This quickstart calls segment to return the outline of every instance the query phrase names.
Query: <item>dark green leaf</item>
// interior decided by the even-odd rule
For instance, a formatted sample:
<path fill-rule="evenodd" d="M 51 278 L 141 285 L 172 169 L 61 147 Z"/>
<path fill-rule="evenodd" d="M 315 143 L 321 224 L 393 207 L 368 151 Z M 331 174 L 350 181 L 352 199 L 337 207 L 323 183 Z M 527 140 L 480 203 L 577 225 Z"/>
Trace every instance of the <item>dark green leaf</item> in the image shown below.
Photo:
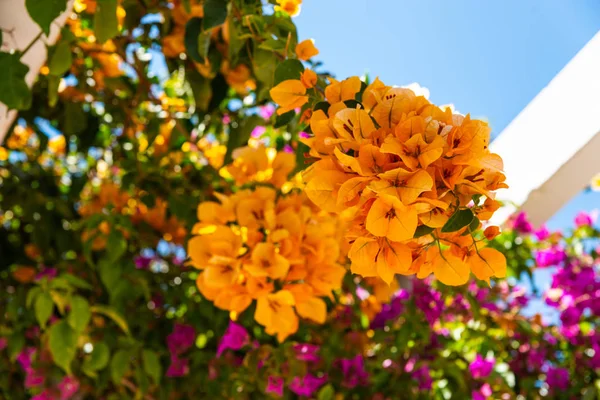
<path fill-rule="evenodd" d="M 48 64 L 51 75 L 57 76 L 61 76 L 69 70 L 71 66 L 72 62 L 72 57 L 71 48 L 70 44 L 66 41 L 62 41 L 56 45 L 53 53 L 50 59 Z"/>
<path fill-rule="evenodd" d="M 30 16 L 40 27 L 45 34 L 49 35 L 52 22 L 66 9 L 67 0 L 26 0 L 25 5 Z"/>
<path fill-rule="evenodd" d="M 307 153 L 311 150 L 308 146 L 303 143 L 299 142 L 297 142 L 296 155 L 296 167 L 294 171 L 292 171 L 292 174 L 294 174 L 301 171 L 302 170 L 306 167 L 305 160 L 305 153 Z"/>
<path fill-rule="evenodd" d="M 238 55 L 246 42 L 246 39 L 241 38 L 237 20 L 230 17 L 228 22 L 229 34 L 230 37 L 228 51 L 228 58 L 232 64 L 236 64 L 238 57 Z"/>
<path fill-rule="evenodd" d="M 129 351 L 125 350 L 119 350 L 114 354 L 110 363 L 110 368 L 111 378 L 116 385 L 120 385 L 123 377 L 128 370 L 129 369 L 130 357 Z"/>
<path fill-rule="evenodd" d="M 313 106 L 313 111 L 322 110 L 327 115 L 330 105 L 331 104 L 325 101 L 321 101 L 321 102 L 316 103 L 314 107 Z"/>
<path fill-rule="evenodd" d="M 270 38 L 260 44 L 259 48 L 263 49 L 268 50 L 279 52 L 285 49 L 287 43 L 283 40 L 272 38 Z"/>
<path fill-rule="evenodd" d="M 160 379 L 162 374 L 162 369 L 158 355 L 154 351 L 148 350 L 143 350 L 142 355 L 143 368 L 147 375 L 153 379 L 156 384 L 160 383 Z"/>
<path fill-rule="evenodd" d="M 435 229 L 425 225 L 421 225 L 419 226 L 418 226 L 413 237 L 416 238 L 426 235 L 430 234 Z"/>
<path fill-rule="evenodd" d="M 8 346 L 7 348 L 8 354 L 11 360 L 14 360 L 21 351 L 25 344 L 25 337 L 24 332 L 16 331 L 8 338 Z"/>
<path fill-rule="evenodd" d="M 48 343 L 50 352 L 56 365 L 62 368 L 67 374 L 71 375 L 71 369 L 70 365 L 76 354 L 77 336 L 76 332 L 71 328 L 67 322 L 63 320 L 52 325 L 49 331 L 49 338 Z"/>
<path fill-rule="evenodd" d="M 91 318 L 91 313 L 88 301 L 80 296 L 74 296 L 71 300 L 71 309 L 67 318 L 69 324 L 75 331 L 80 332 L 84 330 L 87 326 Z"/>
<path fill-rule="evenodd" d="M 274 81 L 274 85 L 276 85 L 283 81 L 293 79 L 300 80 L 301 75 L 304 71 L 304 67 L 299 60 L 292 59 L 288 59 L 278 64 L 275 70 Z"/>
<path fill-rule="evenodd" d="M 121 329 L 125 334 L 130 335 L 129 327 L 126 321 L 122 315 L 110 306 L 99 305 L 95 305 L 90 307 L 90 312 L 101 314 L 113 320 Z"/>
<path fill-rule="evenodd" d="M 470 224 L 469 223 L 469 227 L 468 231 L 470 232 L 473 232 L 479 227 L 480 221 L 477 217 L 474 217 Z"/>
<path fill-rule="evenodd" d="M 203 29 L 207 30 L 220 25 L 224 23 L 227 17 L 227 0 L 206 0 L 203 5 L 204 11 Z"/>
<path fill-rule="evenodd" d="M 470 224 L 473 220 L 474 216 L 472 210 L 468 209 L 459 209 L 453 214 L 442 228 L 441 230 L 443 233 L 454 232 L 459 230 L 465 227 Z"/>
<path fill-rule="evenodd" d="M 290 122 L 292 121 L 296 114 L 294 110 L 285 113 L 277 116 L 274 124 L 274 128 L 277 128 L 282 127 L 286 125 Z"/>
<path fill-rule="evenodd" d="M 118 0 L 97 0 L 97 8 L 94 17 L 94 25 L 95 35 L 98 42 L 103 43 L 117 35 L 119 32 L 117 13 Z"/>
<path fill-rule="evenodd" d="M 218 108 L 226 97 L 228 92 L 229 86 L 226 81 L 224 76 L 222 74 L 218 74 L 211 82 L 211 88 L 212 96 L 210 100 L 208 110 L 209 112 L 213 110 Z"/>
<path fill-rule="evenodd" d="M 61 125 L 62 129 L 66 135 L 77 135 L 81 133 L 86 130 L 88 121 L 87 116 L 82 107 L 80 103 L 71 102 L 67 102 L 65 105 L 64 112 L 62 116 Z"/>
<path fill-rule="evenodd" d="M 184 43 L 187 55 L 194 61 L 202 63 L 205 59 L 199 51 L 199 44 L 200 36 L 202 33 L 202 18 L 194 17 L 187 22 L 185 29 Z"/>
<path fill-rule="evenodd" d="M 10 109 L 16 109 L 21 110 L 28 109 L 31 105 L 32 97 L 31 92 L 25 81 L 25 77 L 30 68 L 20 61 L 21 53 L 17 52 L 12 54 L 8 53 L 0 52 L 0 71 L 3 71 L 0 75 L 0 102 L 5 104 Z"/>
<path fill-rule="evenodd" d="M 48 320 L 52 314 L 54 306 L 52 298 L 48 292 L 42 292 L 36 297 L 34 305 L 34 309 L 37 321 L 42 329 L 45 329 Z"/>

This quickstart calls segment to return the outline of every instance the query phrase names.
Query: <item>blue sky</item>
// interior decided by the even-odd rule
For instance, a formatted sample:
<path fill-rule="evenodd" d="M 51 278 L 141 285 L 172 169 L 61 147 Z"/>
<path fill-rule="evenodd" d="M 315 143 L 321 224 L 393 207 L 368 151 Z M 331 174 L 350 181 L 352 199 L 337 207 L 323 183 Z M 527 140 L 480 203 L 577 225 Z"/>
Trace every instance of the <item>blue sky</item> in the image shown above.
<path fill-rule="evenodd" d="M 488 119 L 493 130 L 492 137 L 498 135 L 600 29 L 600 0 L 512 0 L 492 1 L 470 0 L 305 0 L 300 16 L 296 18 L 300 39 L 313 38 L 321 54 L 317 57 L 324 62 L 324 69 L 342 78 L 367 72 L 388 84 L 402 85 L 417 82 L 430 90 L 432 101 L 438 104 L 452 103 L 461 112 Z M 580 194 L 555 215 L 548 223 L 550 229 L 570 228 L 576 212 L 600 207 L 600 193 L 588 192 Z M 535 272 L 536 282 L 542 290 L 550 284 L 551 268 Z M 541 312 L 550 320 L 557 318 L 539 300 L 533 300 L 529 312 Z"/>
<path fill-rule="evenodd" d="M 493 130 L 492 136 L 498 135 L 539 92 L 600 29 L 600 0 L 514 0 L 492 1 L 470 0 L 305 0 L 300 15 L 296 19 L 300 39 L 313 38 L 320 51 L 318 59 L 324 61 L 324 69 L 342 78 L 367 72 L 388 84 L 402 85 L 417 82 L 430 90 L 432 101 L 438 104 L 453 103 L 459 111 L 488 119 Z M 600 193 L 586 193 L 578 196 L 549 221 L 550 228 L 563 228 L 571 226 L 572 219 L 579 210 L 600 207 Z"/>

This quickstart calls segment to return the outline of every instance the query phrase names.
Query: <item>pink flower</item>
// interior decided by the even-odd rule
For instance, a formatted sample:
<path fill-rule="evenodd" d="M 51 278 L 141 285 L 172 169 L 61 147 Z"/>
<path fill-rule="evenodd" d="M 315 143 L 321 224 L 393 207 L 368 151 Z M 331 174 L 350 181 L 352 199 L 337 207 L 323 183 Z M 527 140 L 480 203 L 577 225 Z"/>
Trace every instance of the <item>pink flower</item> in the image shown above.
<path fill-rule="evenodd" d="M 584 211 L 581 211 L 576 215 L 575 220 L 575 224 L 577 227 L 588 226 L 592 226 L 595 220 L 596 215 L 591 214 L 593 213 L 588 213 Z"/>
<path fill-rule="evenodd" d="M 533 227 L 531 223 L 529 222 L 525 213 L 523 212 L 519 212 L 514 218 L 512 221 L 512 228 L 517 231 L 523 233 L 530 233 L 533 231 Z"/>
<path fill-rule="evenodd" d="M 230 321 L 227 329 L 220 342 L 218 346 L 217 353 L 217 357 L 220 357 L 223 352 L 227 349 L 238 350 L 249 343 L 249 337 L 248 333 L 244 327 L 232 321 Z"/>
<path fill-rule="evenodd" d="M 231 121 L 231 119 L 229 115 L 227 114 L 225 114 L 222 119 L 222 123 L 226 125 L 230 123 Z"/>
<path fill-rule="evenodd" d="M 80 385 L 79 381 L 74 377 L 69 376 L 65 376 L 62 380 L 57 386 L 61 394 L 60 396 L 60 400 L 69 400 L 79 391 Z"/>
<path fill-rule="evenodd" d="M 327 376 L 320 377 L 316 377 L 310 374 L 308 374 L 301 378 L 295 376 L 289 385 L 290 390 L 296 394 L 300 396 L 305 396 L 309 397 L 324 384 L 327 380 Z"/>
<path fill-rule="evenodd" d="M 318 345 L 306 344 L 299 343 L 294 345 L 293 348 L 296 354 L 296 358 L 299 360 L 309 362 L 317 362 L 321 359 L 317 354 L 320 348 Z"/>
<path fill-rule="evenodd" d="M 8 340 L 6 338 L 2 337 L 0 337 L 0 351 L 5 349 L 6 348 L 8 344 Z"/>
<path fill-rule="evenodd" d="M 535 235 L 538 240 L 542 241 L 547 239 L 550 235 L 550 233 L 545 224 L 539 230 L 535 231 Z"/>
<path fill-rule="evenodd" d="M 189 359 L 185 358 L 180 358 L 175 354 L 171 354 L 171 363 L 166 373 L 166 377 L 181 377 L 187 375 L 189 372 Z"/>
<path fill-rule="evenodd" d="M 266 393 L 271 393 L 275 394 L 279 397 L 283 397 L 283 388 L 284 382 L 283 378 L 275 376 L 269 376 L 268 379 L 268 383 L 266 389 Z"/>
<path fill-rule="evenodd" d="M 55 268 L 46 267 L 44 266 L 42 270 L 35 276 L 35 280 L 38 281 L 44 278 L 46 278 L 49 280 L 51 280 L 57 276 L 58 272 L 59 271 Z"/>
<path fill-rule="evenodd" d="M 472 394 L 472 399 L 475 400 L 485 400 L 492 396 L 493 393 L 491 388 L 489 384 L 485 382 L 478 391 L 473 391 Z"/>
<path fill-rule="evenodd" d="M 300 138 L 309 138 L 312 136 L 309 133 L 305 132 L 301 131 L 303 132 L 299 132 L 299 134 L 298 134 Z"/>
<path fill-rule="evenodd" d="M 182 324 L 176 323 L 173 328 L 173 332 L 167 336 L 167 343 L 169 350 L 172 354 L 180 354 L 187 350 L 194 344 L 195 338 L 195 331 L 193 327 L 189 325 Z"/>
<path fill-rule="evenodd" d="M 344 376 L 344 386 L 349 388 L 353 388 L 357 386 L 364 386 L 368 384 L 368 380 L 369 376 L 365 369 L 364 360 L 360 354 L 351 359 L 342 359 L 338 361 L 340 365 Z"/>
<path fill-rule="evenodd" d="M 251 137 L 254 138 L 260 138 L 266 131 L 266 127 L 262 126 L 257 126 L 252 130 L 251 135 Z"/>
<path fill-rule="evenodd" d="M 259 112 L 260 116 L 266 120 L 270 119 L 274 112 L 275 112 L 275 108 L 273 104 L 268 104 L 264 106 L 259 108 Z"/>
<path fill-rule="evenodd" d="M 567 369 L 558 367 L 549 367 L 546 376 L 546 382 L 551 388 L 565 390 L 569 387 L 569 372 Z"/>
<path fill-rule="evenodd" d="M 31 400 L 54 400 L 56 399 L 54 395 L 48 390 L 47 389 L 32 397 Z"/>
<path fill-rule="evenodd" d="M 418 386 L 419 390 L 431 390 L 433 382 L 431 376 L 430 371 L 427 365 L 423 365 L 413 373 L 413 378 L 418 382 Z"/>
<path fill-rule="evenodd" d="M 294 149 L 288 144 L 286 144 L 283 149 L 284 152 L 289 153 L 294 153 Z"/>
<path fill-rule="evenodd" d="M 473 362 L 469 365 L 469 369 L 474 379 L 484 378 L 488 377 L 491 373 L 493 369 L 495 361 L 493 358 L 489 359 L 485 359 L 479 354 L 477 354 Z"/>

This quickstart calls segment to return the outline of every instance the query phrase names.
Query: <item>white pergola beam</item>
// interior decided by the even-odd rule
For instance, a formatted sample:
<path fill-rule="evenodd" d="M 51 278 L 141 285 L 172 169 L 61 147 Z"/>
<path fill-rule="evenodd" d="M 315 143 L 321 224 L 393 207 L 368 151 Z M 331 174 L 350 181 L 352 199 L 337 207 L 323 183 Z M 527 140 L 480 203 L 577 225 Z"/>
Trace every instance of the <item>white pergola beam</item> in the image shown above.
<path fill-rule="evenodd" d="M 497 212 L 492 222 L 501 223 L 518 208 L 528 213 L 532 223 L 538 227 L 550 218 L 563 206 L 586 187 L 594 175 L 600 171 L 600 31 L 577 54 L 507 127 L 490 146 L 492 151 L 502 156 L 509 189 L 499 190 L 498 199 L 515 204 Z"/>
<path fill-rule="evenodd" d="M 14 50 L 22 51 L 36 38 L 42 29 L 30 18 L 25 6 L 25 0 L 0 0 L 0 27 L 3 32 L 3 42 L 0 47 L 0 51 L 7 52 Z M 34 84 L 40 69 L 46 61 L 47 55 L 46 45 L 52 45 L 57 41 L 61 29 L 72 10 L 73 0 L 69 0 L 66 11 L 53 21 L 49 36 L 42 35 L 20 60 L 30 68 L 25 80 L 30 88 Z M 2 143 L 8 129 L 18 114 L 15 110 L 8 111 L 7 106 L 0 102 L 0 144 Z"/>

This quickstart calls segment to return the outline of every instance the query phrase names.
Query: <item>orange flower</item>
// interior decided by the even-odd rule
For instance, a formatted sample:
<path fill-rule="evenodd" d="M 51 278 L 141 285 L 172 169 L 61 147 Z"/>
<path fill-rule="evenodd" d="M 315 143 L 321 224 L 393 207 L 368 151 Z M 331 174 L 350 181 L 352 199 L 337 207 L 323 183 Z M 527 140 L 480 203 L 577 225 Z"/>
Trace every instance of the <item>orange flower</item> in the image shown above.
<path fill-rule="evenodd" d="M 305 61 L 319 54 L 319 50 L 314 46 L 314 39 L 307 39 L 297 44 L 295 51 L 298 59 Z"/>
<path fill-rule="evenodd" d="M 307 69 L 302 73 L 300 80 L 304 86 L 308 89 L 312 88 L 316 85 L 317 81 L 317 76 L 315 72 L 311 70 Z"/>
<path fill-rule="evenodd" d="M 292 17 L 297 16 L 300 12 L 300 7 L 303 0 L 277 0 L 278 5 L 274 6 L 276 11 L 284 11 Z"/>
<path fill-rule="evenodd" d="M 257 301 L 257 305 L 254 317 L 257 322 L 265 327 L 268 334 L 277 336 L 279 342 L 283 342 L 289 335 L 297 331 L 298 327 L 298 319 L 293 308 L 295 301 L 292 293 L 286 290 L 281 291 L 261 297 Z"/>
<path fill-rule="evenodd" d="M 314 136 L 303 140 L 310 148 L 310 156 L 320 159 L 302 173 L 308 197 L 323 210 L 348 216 L 352 222 L 346 231 L 346 238 L 352 245 L 349 252 L 352 271 L 365 277 L 379 277 L 386 283 L 392 282 L 395 274 L 406 274 L 424 278 L 433 273 L 443 283 L 453 285 L 465 284 L 472 271 L 479 280 L 503 275 L 503 259 L 487 251 L 477 251 L 476 243 L 482 242 L 481 237 L 491 238 L 497 233 L 491 229 L 482 235 L 481 222 L 488 220 L 500 204 L 493 199 L 495 190 L 506 187 L 501 157 L 489 152 L 489 128 L 486 123 L 456 114 L 448 107 L 438 107 L 408 88 L 389 87 L 378 79 L 366 86 L 357 76 L 338 82 L 332 78 L 323 95 L 330 106 L 313 111 L 309 125 Z M 359 102 L 349 107 L 351 101 Z"/>
<path fill-rule="evenodd" d="M 308 97 L 306 94 L 306 88 L 300 80 L 285 80 L 270 90 L 270 93 L 272 100 L 280 106 L 277 110 L 277 114 L 280 115 L 287 112 L 301 107 L 308 102 Z"/>

